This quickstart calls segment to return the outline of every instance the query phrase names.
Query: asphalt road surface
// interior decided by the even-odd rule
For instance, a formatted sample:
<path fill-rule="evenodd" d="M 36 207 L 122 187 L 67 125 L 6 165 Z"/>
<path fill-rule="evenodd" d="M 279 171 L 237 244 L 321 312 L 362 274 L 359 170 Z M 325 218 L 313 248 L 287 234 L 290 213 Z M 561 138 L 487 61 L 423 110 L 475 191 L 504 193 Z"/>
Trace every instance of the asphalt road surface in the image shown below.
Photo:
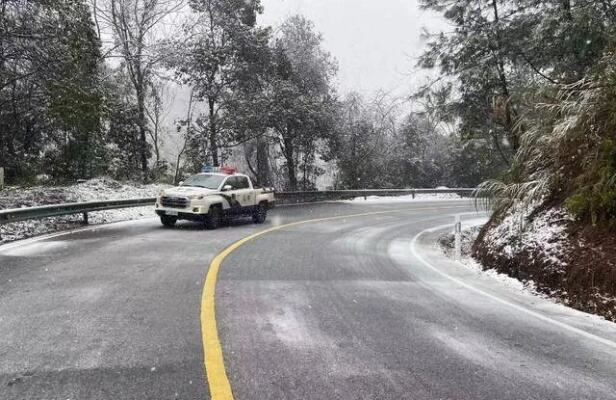
<path fill-rule="evenodd" d="M 211 260 L 231 243 L 267 228 L 296 221 L 354 214 L 366 215 L 325 220 L 282 228 L 249 241 L 229 254 L 220 267 L 216 289 L 216 318 L 229 382 L 235 399 L 616 399 L 616 325 L 527 294 L 448 260 L 434 246 L 439 226 L 453 222 L 453 214 L 472 212 L 475 208 L 464 200 L 385 204 L 359 204 L 337 203 L 280 208 L 271 212 L 266 225 L 238 222 L 216 231 L 207 231 L 192 223 L 183 223 L 174 229 L 163 229 L 156 219 L 114 224 L 0 247 L 0 399 L 209 399 L 209 389 L 205 374 L 200 314 L 204 281 Z"/>

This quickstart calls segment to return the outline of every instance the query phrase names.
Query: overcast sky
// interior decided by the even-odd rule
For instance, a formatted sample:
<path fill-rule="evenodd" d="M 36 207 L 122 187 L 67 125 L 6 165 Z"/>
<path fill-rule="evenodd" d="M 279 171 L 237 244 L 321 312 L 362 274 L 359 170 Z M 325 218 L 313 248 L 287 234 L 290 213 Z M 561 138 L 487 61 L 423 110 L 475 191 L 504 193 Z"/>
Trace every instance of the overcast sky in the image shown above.
<path fill-rule="evenodd" d="M 369 95 L 381 89 L 394 95 L 403 96 L 415 89 L 432 73 L 415 69 L 417 57 L 421 52 L 424 44 L 421 39 L 421 31 L 423 26 L 432 32 L 442 30 L 445 26 L 443 21 L 435 14 L 420 10 L 416 0 L 261 0 L 265 10 L 259 20 L 260 24 L 276 26 L 287 17 L 294 14 L 302 14 L 314 22 L 317 31 L 322 33 L 324 40 L 324 46 L 338 61 L 339 66 L 338 77 L 339 88 L 342 93 L 353 90 Z"/>

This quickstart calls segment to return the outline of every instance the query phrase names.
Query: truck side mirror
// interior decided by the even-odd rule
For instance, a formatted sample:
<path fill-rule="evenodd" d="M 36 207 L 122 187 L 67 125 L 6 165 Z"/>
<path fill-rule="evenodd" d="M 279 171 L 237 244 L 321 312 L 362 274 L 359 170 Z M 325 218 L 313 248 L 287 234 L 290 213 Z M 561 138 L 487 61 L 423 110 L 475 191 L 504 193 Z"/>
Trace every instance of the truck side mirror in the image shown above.
<path fill-rule="evenodd" d="M 228 185 L 224 185 L 222 189 L 222 191 L 228 191 L 232 190 L 232 186 L 227 184 Z"/>

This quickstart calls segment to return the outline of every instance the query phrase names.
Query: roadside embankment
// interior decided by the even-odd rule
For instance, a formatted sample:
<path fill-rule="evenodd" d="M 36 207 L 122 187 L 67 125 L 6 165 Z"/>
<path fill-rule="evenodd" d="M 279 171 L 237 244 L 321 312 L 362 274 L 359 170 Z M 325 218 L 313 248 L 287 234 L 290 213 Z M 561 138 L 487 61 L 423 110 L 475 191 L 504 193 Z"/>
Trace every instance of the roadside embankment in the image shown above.
<path fill-rule="evenodd" d="M 501 217 L 494 216 L 477 233 L 477 238 L 471 248 L 471 255 L 486 269 L 493 269 L 525 282 L 532 282 L 537 291 L 578 310 L 600 315 L 609 320 L 616 321 L 616 235 L 604 229 L 580 224 L 562 207 L 540 207 L 533 210 L 510 210 Z"/>

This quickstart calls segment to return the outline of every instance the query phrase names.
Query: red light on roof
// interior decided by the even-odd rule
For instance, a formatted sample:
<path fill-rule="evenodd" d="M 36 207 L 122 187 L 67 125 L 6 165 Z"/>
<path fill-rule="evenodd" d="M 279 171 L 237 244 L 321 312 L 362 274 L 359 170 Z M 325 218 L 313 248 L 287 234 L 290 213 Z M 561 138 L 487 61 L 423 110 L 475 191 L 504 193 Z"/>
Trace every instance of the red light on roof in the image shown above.
<path fill-rule="evenodd" d="M 232 174 L 236 173 L 236 168 L 227 166 L 221 166 L 220 168 L 220 172 L 231 175 Z"/>

